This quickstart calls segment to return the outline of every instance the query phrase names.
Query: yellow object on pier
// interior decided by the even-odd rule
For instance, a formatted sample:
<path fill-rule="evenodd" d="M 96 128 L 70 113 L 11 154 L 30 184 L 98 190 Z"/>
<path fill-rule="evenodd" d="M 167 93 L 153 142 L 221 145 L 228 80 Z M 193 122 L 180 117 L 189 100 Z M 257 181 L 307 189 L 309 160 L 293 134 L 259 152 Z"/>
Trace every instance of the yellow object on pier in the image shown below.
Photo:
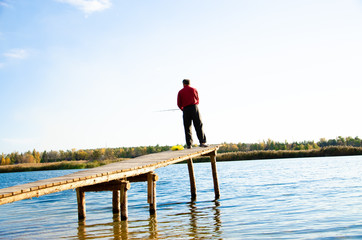
<path fill-rule="evenodd" d="M 185 148 L 181 145 L 176 145 L 172 147 L 171 148 L 172 151 L 182 150 Z"/>

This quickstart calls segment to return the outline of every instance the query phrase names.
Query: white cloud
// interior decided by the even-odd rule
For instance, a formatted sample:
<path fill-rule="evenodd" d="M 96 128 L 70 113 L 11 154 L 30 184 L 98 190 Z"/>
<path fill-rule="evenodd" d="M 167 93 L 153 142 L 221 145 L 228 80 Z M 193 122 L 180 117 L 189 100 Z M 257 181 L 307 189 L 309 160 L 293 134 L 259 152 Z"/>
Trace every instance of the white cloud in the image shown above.
<path fill-rule="evenodd" d="M 10 7 L 11 6 L 7 3 L 5 2 L 7 1 L 4 1 L 0 0 L 0 6 L 6 7 Z"/>
<path fill-rule="evenodd" d="M 26 59 L 29 55 L 29 51 L 28 51 L 24 49 L 12 49 L 7 52 L 3 54 L 6 57 L 14 59 Z"/>
<path fill-rule="evenodd" d="M 87 14 L 90 14 L 97 11 L 102 11 L 111 7 L 111 3 L 110 0 L 56 0 L 59 2 L 67 3 L 72 5 L 78 8 Z"/>

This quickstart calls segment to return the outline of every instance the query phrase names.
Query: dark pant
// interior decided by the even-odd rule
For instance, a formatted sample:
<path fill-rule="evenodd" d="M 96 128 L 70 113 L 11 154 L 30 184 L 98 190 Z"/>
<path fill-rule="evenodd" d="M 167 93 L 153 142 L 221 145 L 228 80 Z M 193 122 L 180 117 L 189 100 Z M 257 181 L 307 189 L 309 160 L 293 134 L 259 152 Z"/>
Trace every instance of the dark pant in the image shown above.
<path fill-rule="evenodd" d="M 183 110 L 183 119 L 185 132 L 186 140 L 186 145 L 191 146 L 193 142 L 192 137 L 192 133 L 191 128 L 192 122 L 193 122 L 200 144 L 205 143 L 206 143 L 206 137 L 203 131 L 203 124 L 200 115 L 199 110 L 197 105 L 189 105 L 191 106 L 184 107 Z"/>

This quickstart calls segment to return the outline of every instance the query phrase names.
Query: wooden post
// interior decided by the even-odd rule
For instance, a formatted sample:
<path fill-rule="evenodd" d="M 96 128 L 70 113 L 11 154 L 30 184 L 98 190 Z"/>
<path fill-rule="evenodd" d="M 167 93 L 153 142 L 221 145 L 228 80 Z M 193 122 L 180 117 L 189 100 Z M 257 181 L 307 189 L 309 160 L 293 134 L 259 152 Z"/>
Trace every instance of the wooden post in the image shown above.
<path fill-rule="evenodd" d="M 214 185 L 215 199 L 219 199 L 220 198 L 220 194 L 218 180 L 217 174 L 216 159 L 216 151 L 210 154 L 210 155 L 212 170 L 213 179 Z"/>
<path fill-rule="evenodd" d="M 128 218 L 128 214 L 127 197 L 127 190 L 131 189 L 130 188 L 130 183 L 127 181 L 123 181 L 121 184 L 120 196 L 121 220 L 127 220 Z"/>
<path fill-rule="evenodd" d="M 86 212 L 85 199 L 85 193 L 81 188 L 77 188 L 76 190 L 77 194 L 78 211 L 78 219 L 80 220 L 84 220 L 86 216 Z"/>
<path fill-rule="evenodd" d="M 154 215 L 156 212 L 156 182 L 158 179 L 158 175 L 153 172 L 151 172 L 147 174 L 148 190 L 148 202 L 150 207 L 149 210 L 151 215 Z"/>
<path fill-rule="evenodd" d="M 120 213 L 120 191 L 116 190 L 113 190 L 112 207 L 113 205 L 113 213 L 116 214 Z"/>
<path fill-rule="evenodd" d="M 196 184 L 194 172 L 193 163 L 192 158 L 191 158 L 189 159 L 188 160 L 188 167 L 190 182 L 191 198 L 192 200 L 196 200 Z"/>

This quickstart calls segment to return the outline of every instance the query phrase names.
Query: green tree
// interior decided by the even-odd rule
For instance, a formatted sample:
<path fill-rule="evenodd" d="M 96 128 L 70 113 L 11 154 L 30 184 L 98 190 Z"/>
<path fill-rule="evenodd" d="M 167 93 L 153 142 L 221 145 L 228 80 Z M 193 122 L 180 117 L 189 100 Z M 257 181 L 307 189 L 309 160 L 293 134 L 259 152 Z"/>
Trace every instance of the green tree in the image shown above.
<path fill-rule="evenodd" d="M 239 151 L 247 151 L 248 149 L 248 145 L 244 143 L 240 143 L 240 141 L 237 145 Z"/>
<path fill-rule="evenodd" d="M 318 144 L 321 148 L 322 147 L 326 147 L 327 146 L 327 142 L 325 138 L 320 138 L 320 142 L 319 140 Z"/>
<path fill-rule="evenodd" d="M 346 144 L 346 142 L 344 138 L 340 136 L 338 136 L 337 141 L 337 145 L 340 146 L 345 146 Z"/>
<path fill-rule="evenodd" d="M 41 156 L 41 162 L 44 163 L 48 162 L 48 155 L 46 151 L 44 151 Z"/>
<path fill-rule="evenodd" d="M 48 161 L 51 162 L 52 162 L 60 160 L 60 153 L 57 151 L 52 150 L 49 152 L 47 152 Z"/>
<path fill-rule="evenodd" d="M 114 151 L 112 149 L 108 148 L 106 149 L 105 150 L 105 159 L 114 159 L 115 158 Z"/>
<path fill-rule="evenodd" d="M 93 149 L 92 156 L 92 160 L 100 160 L 102 155 L 101 152 L 101 150 L 99 149 L 95 149 L 94 151 Z"/>
<path fill-rule="evenodd" d="M 147 154 L 153 153 L 157 152 L 155 150 L 155 147 L 151 146 L 148 146 L 147 149 Z"/>
<path fill-rule="evenodd" d="M 18 153 L 20 152 L 14 152 L 10 154 L 11 165 L 12 164 L 20 163 L 22 159 L 22 156 Z"/>

